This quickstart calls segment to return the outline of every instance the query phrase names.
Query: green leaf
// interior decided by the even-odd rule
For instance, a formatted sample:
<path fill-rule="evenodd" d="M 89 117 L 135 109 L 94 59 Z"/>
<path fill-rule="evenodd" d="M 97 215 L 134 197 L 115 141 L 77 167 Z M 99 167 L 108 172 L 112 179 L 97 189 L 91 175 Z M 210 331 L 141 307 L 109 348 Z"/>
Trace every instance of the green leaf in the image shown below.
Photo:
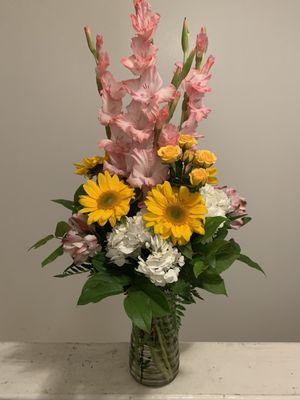
<path fill-rule="evenodd" d="M 80 196 L 82 195 L 86 195 L 86 193 L 83 187 L 83 184 L 79 186 L 79 187 L 76 191 L 74 195 L 74 203 L 77 204 L 79 203 Z"/>
<path fill-rule="evenodd" d="M 248 223 L 252 221 L 252 218 L 247 216 L 242 218 L 243 222 L 243 226 L 247 225 Z"/>
<path fill-rule="evenodd" d="M 86 282 L 84 286 L 80 297 L 78 301 L 78 305 L 85 305 L 91 303 L 96 303 L 107 297 L 123 293 L 124 291 L 124 287 L 130 283 L 130 279 L 126 275 L 122 275 L 111 273 L 105 270 L 101 270 L 94 275 Z"/>
<path fill-rule="evenodd" d="M 217 274 L 210 271 L 205 271 L 201 276 L 201 281 L 199 286 L 203 289 L 214 294 L 222 295 L 226 295 L 227 297 L 227 294 L 225 286 L 224 281 L 221 276 Z"/>
<path fill-rule="evenodd" d="M 61 238 L 64 237 L 67 232 L 71 229 L 67 222 L 63 222 L 65 221 L 61 221 L 59 222 L 58 223 L 56 227 L 55 234 L 55 235 L 57 238 Z"/>
<path fill-rule="evenodd" d="M 61 246 L 59 246 L 56 250 L 47 257 L 42 263 L 42 267 L 44 267 L 49 264 L 56 260 L 59 256 L 63 255 L 63 247 Z"/>
<path fill-rule="evenodd" d="M 239 245 L 232 239 L 217 251 L 216 256 L 216 264 L 215 268 L 216 272 L 220 274 L 226 270 L 239 258 L 241 249 Z"/>
<path fill-rule="evenodd" d="M 94 258 L 93 256 L 92 263 L 94 267 L 97 271 L 102 271 L 104 269 L 106 262 L 106 258 L 104 253 L 98 253 Z"/>
<path fill-rule="evenodd" d="M 195 257 L 195 259 L 193 261 L 193 270 L 196 278 L 198 278 L 201 273 L 206 269 L 205 263 L 203 259 L 199 257 Z"/>
<path fill-rule="evenodd" d="M 194 252 L 193 252 L 192 248 L 191 243 L 186 244 L 188 245 L 183 246 L 179 246 L 179 251 L 188 259 L 192 260 Z"/>
<path fill-rule="evenodd" d="M 189 72 L 193 63 L 195 57 L 195 53 L 196 53 L 195 49 L 193 50 L 192 50 L 183 66 L 180 78 L 180 83 L 185 79 Z"/>
<path fill-rule="evenodd" d="M 206 219 L 205 228 L 205 234 L 202 236 L 200 238 L 201 243 L 204 243 L 212 239 L 214 235 L 217 231 L 221 224 L 222 224 L 228 220 L 226 219 L 228 218 L 219 216 L 220 217 L 209 217 Z"/>
<path fill-rule="evenodd" d="M 170 309 L 168 301 L 163 291 L 153 284 L 149 282 L 141 285 L 138 285 L 137 288 L 141 290 L 149 297 L 150 301 L 150 306 L 152 310 L 153 317 L 162 317 L 170 313 Z"/>
<path fill-rule="evenodd" d="M 259 264 L 255 262 L 247 256 L 242 254 L 241 253 L 238 259 L 240 259 L 238 260 L 246 264 L 250 267 L 255 269 L 261 272 L 265 275 L 266 275 L 264 271 L 260 266 Z"/>
<path fill-rule="evenodd" d="M 128 291 L 128 295 L 124 301 L 124 307 L 126 312 L 128 316 L 132 321 L 135 325 L 144 331 L 149 333 L 151 332 L 152 316 L 152 311 L 150 298 L 143 291 L 135 289 L 136 288 L 132 288 Z"/>
<path fill-rule="evenodd" d="M 32 250 L 33 249 L 37 249 L 42 246 L 46 244 L 46 243 L 54 238 L 54 235 L 50 234 L 52 235 L 49 235 L 35 243 L 35 244 L 28 249 L 28 251 Z"/>
<path fill-rule="evenodd" d="M 62 199 L 58 199 L 56 200 L 52 200 L 52 202 L 59 204 L 72 211 L 74 206 L 74 202 L 69 200 Z"/>

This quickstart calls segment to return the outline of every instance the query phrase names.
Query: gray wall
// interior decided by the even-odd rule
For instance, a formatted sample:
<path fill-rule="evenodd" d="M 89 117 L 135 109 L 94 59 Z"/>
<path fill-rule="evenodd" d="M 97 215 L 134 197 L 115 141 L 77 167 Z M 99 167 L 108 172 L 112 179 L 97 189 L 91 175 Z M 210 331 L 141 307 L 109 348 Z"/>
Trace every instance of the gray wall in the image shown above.
<path fill-rule="evenodd" d="M 42 258 L 48 254 L 52 247 L 28 254 L 26 250 L 32 242 L 51 231 L 57 220 L 67 217 L 65 210 L 48 201 L 53 198 L 71 198 L 74 189 L 82 180 L 72 174 L 72 163 L 97 152 L 97 141 L 105 134 L 97 121 L 98 97 L 95 87 L 92 58 L 87 50 L 82 30 L 83 25 L 88 23 L 94 31 L 102 31 L 105 37 L 105 47 L 110 50 L 114 71 L 120 79 L 130 75 L 118 63 L 121 56 L 129 54 L 130 23 L 128 17 L 133 5 L 130 0 L 0 0 L 0 31 L 1 53 L 0 83 L 1 175 L 1 223 L 0 340 L 45 341 L 124 341 L 128 339 L 130 326 L 122 308 L 122 296 L 79 309 L 75 304 L 83 283 L 82 277 L 59 281 L 51 277 L 69 263 L 67 257 L 42 271 L 39 265 Z M 225 276 L 229 294 L 228 298 L 205 295 L 206 301 L 189 308 L 182 331 L 182 340 L 205 341 L 294 341 L 300 340 L 299 301 L 299 188 L 299 63 L 299 30 L 300 0 L 204 0 L 166 1 L 152 0 L 153 7 L 161 12 L 162 20 L 155 42 L 160 46 L 159 67 L 164 80 L 169 81 L 173 62 L 181 58 L 179 40 L 183 16 L 189 17 L 191 30 L 195 35 L 202 24 L 207 26 L 210 40 L 210 50 L 217 58 L 213 82 L 213 91 L 206 103 L 215 110 L 201 130 L 206 134 L 205 145 L 218 153 L 221 181 L 237 187 L 249 200 L 249 212 L 255 221 L 237 235 L 246 252 L 261 262 L 267 273 L 267 278 L 237 263 Z"/>

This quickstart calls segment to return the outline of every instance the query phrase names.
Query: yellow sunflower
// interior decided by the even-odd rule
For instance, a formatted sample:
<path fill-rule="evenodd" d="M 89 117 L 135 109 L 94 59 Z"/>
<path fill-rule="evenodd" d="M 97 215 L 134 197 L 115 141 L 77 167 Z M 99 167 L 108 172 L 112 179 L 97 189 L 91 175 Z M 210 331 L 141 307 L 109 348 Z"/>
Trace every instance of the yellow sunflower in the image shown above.
<path fill-rule="evenodd" d="M 109 221 L 113 228 L 119 220 L 124 216 L 128 214 L 130 207 L 130 202 L 134 195 L 134 190 L 127 185 L 120 181 L 117 175 L 111 176 L 107 170 L 103 173 L 105 174 L 99 173 L 98 178 L 98 185 L 94 180 L 90 180 L 83 186 L 87 195 L 81 195 L 79 202 L 84 208 L 80 210 L 80 213 L 88 213 L 88 225 L 97 221 L 100 226 L 104 226 Z"/>
<path fill-rule="evenodd" d="M 98 165 L 102 165 L 105 159 L 105 157 L 93 156 L 95 157 L 85 158 L 83 159 L 82 163 L 75 163 L 74 165 L 76 168 L 77 169 L 73 172 L 78 175 L 82 175 L 87 176 L 90 172 L 93 169 Z"/>
<path fill-rule="evenodd" d="M 171 238 L 173 244 L 183 245 L 189 242 L 191 236 L 194 232 L 199 234 L 204 235 L 205 231 L 204 229 L 205 217 L 207 210 L 204 204 L 204 201 L 200 193 L 193 193 L 189 191 L 187 187 L 183 186 L 179 188 L 172 188 L 169 182 L 165 182 L 164 184 L 158 185 L 149 192 L 145 201 L 147 211 L 143 217 L 147 227 L 153 227 L 155 234 L 159 234 L 165 239 Z"/>

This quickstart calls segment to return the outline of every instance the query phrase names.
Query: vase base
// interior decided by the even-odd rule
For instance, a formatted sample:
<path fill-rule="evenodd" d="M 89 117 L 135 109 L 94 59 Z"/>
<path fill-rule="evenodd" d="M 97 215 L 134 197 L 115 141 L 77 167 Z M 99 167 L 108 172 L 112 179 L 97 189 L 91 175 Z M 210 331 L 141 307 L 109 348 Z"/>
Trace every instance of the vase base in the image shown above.
<path fill-rule="evenodd" d="M 151 387 L 157 387 L 157 388 L 166 386 L 173 382 L 176 378 L 179 372 L 180 371 L 176 371 L 173 375 L 173 376 L 168 379 L 165 379 L 161 377 L 156 377 L 152 375 L 151 377 L 143 377 L 135 375 L 133 371 L 131 370 L 130 369 L 130 374 L 135 381 L 140 384 L 144 386 Z"/>

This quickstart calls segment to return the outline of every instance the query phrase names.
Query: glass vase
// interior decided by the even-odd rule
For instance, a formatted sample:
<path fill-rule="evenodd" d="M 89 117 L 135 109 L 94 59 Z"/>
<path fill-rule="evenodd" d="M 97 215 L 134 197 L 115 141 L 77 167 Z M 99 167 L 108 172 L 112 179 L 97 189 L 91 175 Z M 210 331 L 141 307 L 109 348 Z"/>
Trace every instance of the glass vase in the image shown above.
<path fill-rule="evenodd" d="M 174 380 L 178 373 L 179 369 L 179 350 L 178 331 L 176 323 L 176 318 L 171 314 L 164 317 L 153 319 L 151 333 L 147 333 L 134 325 L 132 327 L 129 360 L 131 374 L 136 381 L 143 385 L 156 387 L 160 387 L 168 384 Z"/>

